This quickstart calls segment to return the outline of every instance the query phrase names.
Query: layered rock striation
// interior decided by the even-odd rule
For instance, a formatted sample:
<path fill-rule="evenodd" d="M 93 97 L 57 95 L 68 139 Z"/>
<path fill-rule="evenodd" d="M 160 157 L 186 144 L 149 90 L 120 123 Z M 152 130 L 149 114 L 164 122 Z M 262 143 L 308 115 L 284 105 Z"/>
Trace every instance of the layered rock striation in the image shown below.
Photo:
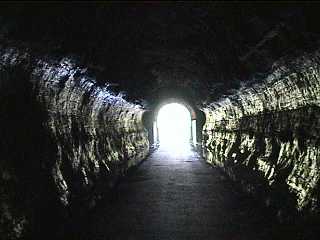
<path fill-rule="evenodd" d="M 12 239 L 20 238 L 33 231 L 32 235 L 39 234 L 47 228 L 54 227 L 55 220 L 62 222 L 71 215 L 77 215 L 88 210 L 96 204 L 97 200 L 101 198 L 130 167 L 136 165 L 145 158 L 149 150 L 149 145 L 147 133 L 142 123 L 143 108 L 125 100 L 120 96 L 110 92 L 107 85 L 101 86 L 91 77 L 86 69 L 78 67 L 76 63 L 70 58 L 66 58 L 53 60 L 49 57 L 41 57 L 32 56 L 29 51 L 2 47 L 0 51 L 0 132 L 1 136 L 0 151 L 2 155 L 0 164 L 0 211 L 2 212 L 0 222 L 0 235 Z M 41 223 L 45 214 L 47 223 Z"/>
<path fill-rule="evenodd" d="M 241 89 L 236 93 L 208 106 L 203 109 L 206 116 L 206 122 L 203 129 L 203 153 L 208 162 L 221 167 L 235 180 L 241 183 L 244 188 L 258 198 L 264 199 L 266 204 L 275 207 L 279 216 L 287 216 L 291 212 L 315 215 L 319 212 L 320 147 L 320 51 L 310 54 L 305 54 L 301 57 L 293 60 L 282 60 L 274 67 L 274 71 L 261 83 Z"/>

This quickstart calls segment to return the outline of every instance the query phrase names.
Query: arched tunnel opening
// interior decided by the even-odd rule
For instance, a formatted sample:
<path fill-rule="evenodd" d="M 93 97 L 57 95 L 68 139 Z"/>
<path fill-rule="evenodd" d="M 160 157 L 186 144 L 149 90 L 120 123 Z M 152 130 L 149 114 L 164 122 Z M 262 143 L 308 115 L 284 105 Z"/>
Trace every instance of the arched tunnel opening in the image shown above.
<path fill-rule="evenodd" d="M 171 96 L 160 101 L 153 110 L 145 112 L 143 116 L 143 123 L 149 134 L 149 141 L 151 144 L 169 147 L 189 146 L 191 143 L 195 148 L 202 140 L 202 131 L 205 120 L 205 116 L 203 112 L 182 98 Z"/>
<path fill-rule="evenodd" d="M 192 131 L 191 114 L 187 108 L 181 104 L 177 103 L 171 103 L 165 105 L 160 108 L 155 121 L 154 120 L 154 125 L 153 130 L 155 133 L 155 141 L 159 140 L 160 144 L 168 146 L 169 145 L 173 146 L 177 146 L 185 144 L 192 140 Z"/>
<path fill-rule="evenodd" d="M 238 239 L 255 240 L 274 239 L 311 240 L 319 238 L 320 208 L 320 60 L 320 48 L 319 5 L 309 2 L 304 3 L 204 2 L 200 3 L 170 2 L 102 3 L 13 3 L 0 3 L 0 240 L 30 239 L 75 240 L 126 239 Z"/>

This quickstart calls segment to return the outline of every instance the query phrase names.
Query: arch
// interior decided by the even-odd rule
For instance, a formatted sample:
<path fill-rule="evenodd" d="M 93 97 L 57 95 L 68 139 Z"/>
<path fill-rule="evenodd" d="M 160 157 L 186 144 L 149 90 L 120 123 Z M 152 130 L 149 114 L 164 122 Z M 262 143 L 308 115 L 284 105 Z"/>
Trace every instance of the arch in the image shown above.
<path fill-rule="evenodd" d="M 157 114 L 156 121 L 154 121 L 154 125 L 155 141 L 159 141 L 160 145 L 165 146 L 163 145 L 170 146 L 175 146 L 183 144 L 187 144 L 192 138 L 192 130 L 191 132 L 192 126 L 191 113 L 188 108 L 184 105 L 176 102 L 172 102 L 161 106 Z"/>
<path fill-rule="evenodd" d="M 195 146 L 197 143 L 201 143 L 202 139 L 202 128 L 205 122 L 205 114 L 200 110 L 193 104 L 181 97 L 168 97 L 168 98 L 159 100 L 157 104 L 154 104 L 152 108 L 150 110 L 146 110 L 143 115 L 143 123 L 146 128 L 148 132 L 148 137 L 150 144 L 151 147 L 157 147 L 159 143 L 158 139 L 155 139 L 155 134 L 154 127 L 159 111 L 164 105 L 172 103 L 178 103 L 184 105 L 189 111 L 191 115 L 191 119 L 193 122 L 193 136 L 196 135 L 196 139 L 194 139 Z"/>
<path fill-rule="evenodd" d="M 194 120 L 198 119 L 197 118 L 197 115 L 195 110 L 193 106 L 184 100 L 179 98 L 168 98 L 168 99 L 161 101 L 155 108 L 153 112 L 153 120 L 156 120 L 157 117 L 160 109 L 165 105 L 172 103 L 178 103 L 186 107 L 189 111 L 191 115 L 191 119 Z"/>

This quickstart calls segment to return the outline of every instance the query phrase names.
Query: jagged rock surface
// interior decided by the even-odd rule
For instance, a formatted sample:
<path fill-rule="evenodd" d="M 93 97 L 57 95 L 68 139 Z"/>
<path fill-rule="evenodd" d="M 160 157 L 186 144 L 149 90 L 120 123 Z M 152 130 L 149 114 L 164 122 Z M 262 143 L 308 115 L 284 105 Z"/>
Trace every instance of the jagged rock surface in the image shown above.
<path fill-rule="evenodd" d="M 275 68 L 272 74 L 267 77 L 264 82 L 247 88 L 241 89 L 235 94 L 208 106 L 203 109 L 206 116 L 206 121 L 203 131 L 203 153 L 209 163 L 220 166 L 235 180 L 241 182 L 247 191 L 264 200 L 267 205 L 275 206 L 280 216 L 285 216 L 293 210 L 308 214 L 317 214 L 319 210 L 319 186 L 320 150 L 319 146 L 320 116 L 320 54 L 318 50 L 313 54 L 309 54 L 294 60 L 282 60 Z"/>
<path fill-rule="evenodd" d="M 71 59 L 65 58 L 58 61 L 35 57 L 26 52 L 12 48 L 1 48 L 0 53 L 0 113 L 1 138 L 0 147 L 2 158 L 0 164 L 1 179 L 0 192 L 0 211 L 2 212 L 0 222 L 0 236 L 10 239 L 17 239 L 27 234 L 30 229 L 38 234 L 47 227 L 55 227 L 50 221 L 54 222 L 55 217 L 62 221 L 59 216 L 67 217 L 78 211 L 85 211 L 95 205 L 97 200 L 114 184 L 118 177 L 124 174 L 130 167 L 135 165 L 145 158 L 149 150 L 149 145 L 147 133 L 142 123 L 142 115 L 144 111 L 140 106 L 129 103 L 120 96 L 116 96 L 108 91 L 107 86 L 100 86 L 88 74 L 86 70 L 78 67 Z M 40 222 L 44 214 L 48 220 L 46 224 Z"/>

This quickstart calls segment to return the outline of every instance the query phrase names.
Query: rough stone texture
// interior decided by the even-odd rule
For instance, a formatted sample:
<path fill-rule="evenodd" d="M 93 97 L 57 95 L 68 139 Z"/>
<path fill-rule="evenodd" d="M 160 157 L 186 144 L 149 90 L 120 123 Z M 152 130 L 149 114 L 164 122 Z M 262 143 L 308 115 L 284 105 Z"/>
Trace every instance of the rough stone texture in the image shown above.
<path fill-rule="evenodd" d="M 161 93 L 160 89 L 174 89 L 174 93 L 179 93 L 194 103 L 210 102 L 215 101 L 232 88 L 238 87 L 241 81 L 246 81 L 252 75 L 260 79 L 270 70 L 274 62 L 286 54 L 299 50 L 313 51 L 317 44 L 320 34 L 318 22 L 319 4 L 299 3 L 288 2 L 259 4 L 252 2 L 213 2 L 185 4 L 179 2 L 164 3 L 160 2 L 150 4 L 144 2 L 123 4 L 116 2 L 106 4 L 102 2 L 96 3 L 53 3 L 49 5 L 43 4 L 2 4 L 0 11 L 0 41 L 17 41 L 27 46 L 31 46 L 42 52 L 61 55 L 72 54 L 79 57 L 84 64 L 96 70 L 97 81 L 113 83 L 115 89 L 123 91 L 134 100 L 141 100 L 152 106 L 159 102 L 154 98 Z"/>
<path fill-rule="evenodd" d="M 107 85 L 101 87 L 89 75 L 86 69 L 77 67 L 72 59 L 66 58 L 59 61 L 36 57 L 13 48 L 0 48 L 0 133 L 1 137 L 0 148 L 2 157 L 0 164 L 0 213 L 0 235 L 6 239 L 16 239 L 29 235 L 38 236 L 48 228 L 55 228 L 51 222 L 64 220 L 60 217 L 77 216 L 95 205 L 97 200 L 114 184 L 118 177 L 124 174 L 128 168 L 137 164 L 146 157 L 149 150 L 149 146 L 147 133 L 142 123 L 142 115 L 144 111 L 140 106 L 129 103 L 120 96 L 116 96 L 109 91 Z M 46 215 L 46 223 L 41 222 Z"/>
<path fill-rule="evenodd" d="M 318 195 L 316 169 L 316 161 L 318 134 L 318 125 L 319 88 L 313 76 L 317 76 L 317 54 L 288 63 L 273 65 L 283 56 L 296 54 L 300 55 L 299 51 L 312 52 L 319 47 L 320 32 L 319 23 L 319 4 L 305 3 L 269 3 L 263 4 L 218 2 L 185 4 L 179 3 L 140 3 L 126 4 L 102 3 L 0 4 L 0 46 L 25 46 L 30 54 L 23 54 L 8 48 L 1 48 L 0 115 L 0 169 L 1 225 L 15 233 L 11 237 L 22 235 L 27 227 L 37 232 L 46 230 L 44 225 L 55 226 L 48 221 L 61 220 L 63 216 L 91 206 L 110 183 L 128 167 L 146 154 L 147 142 L 140 120 L 143 110 L 108 92 L 112 87 L 113 92 L 125 91 L 126 100 L 142 104 L 151 111 L 164 99 L 169 97 L 180 98 L 196 106 L 206 106 L 207 123 L 205 136 L 211 140 L 206 141 L 208 159 L 226 167 L 231 176 L 243 182 L 250 190 L 268 189 L 260 192 L 269 204 L 274 203 L 272 195 L 277 194 L 278 199 L 293 199 L 283 203 L 290 208 L 316 210 Z M 250 84 L 250 80 L 262 81 L 272 73 L 264 83 L 250 88 L 246 87 L 237 94 L 211 106 L 207 105 L 220 99 L 225 94 L 232 95 L 232 89 Z M 95 79 L 89 78 L 89 71 L 76 67 L 81 64 L 88 67 Z M 70 58 L 61 59 L 56 56 L 76 56 L 77 64 Z M 40 224 L 31 225 L 31 219 Z M 266 186 L 257 188 L 258 183 Z M 52 227 L 51 232 L 58 232 Z"/>
<path fill-rule="evenodd" d="M 318 51 L 293 60 L 282 60 L 274 67 L 274 71 L 262 83 L 238 90 L 235 94 L 208 106 L 203 109 L 206 116 L 206 121 L 203 131 L 204 155 L 209 163 L 220 166 L 235 180 L 241 182 L 245 189 L 263 199 L 267 205 L 275 206 L 280 217 L 293 210 L 297 210 L 301 213 L 308 213 L 317 214 L 319 210 L 319 186 L 320 150 L 319 146 L 320 124 L 320 69 L 319 62 L 320 53 Z"/>

